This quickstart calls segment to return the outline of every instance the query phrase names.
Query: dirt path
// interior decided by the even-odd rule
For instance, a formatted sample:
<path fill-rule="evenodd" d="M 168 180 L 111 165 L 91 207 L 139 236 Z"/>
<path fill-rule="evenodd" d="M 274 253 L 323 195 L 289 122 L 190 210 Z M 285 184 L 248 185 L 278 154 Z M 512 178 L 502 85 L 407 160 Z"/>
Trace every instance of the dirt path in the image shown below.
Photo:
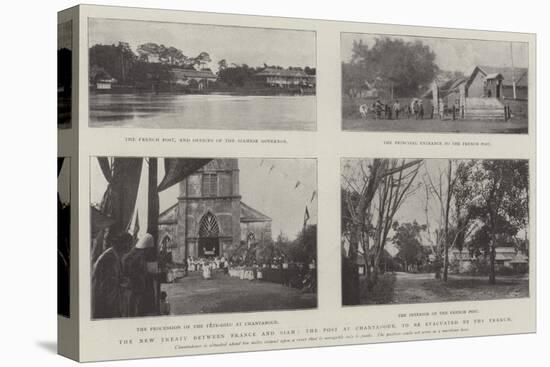
<path fill-rule="evenodd" d="M 246 312 L 256 311 L 300 309 L 316 307 L 317 301 L 316 295 L 311 293 L 304 293 L 300 290 L 269 282 L 242 280 L 218 272 L 214 274 L 213 279 L 205 280 L 198 274 L 192 274 L 188 277 L 182 279 L 175 283 L 162 285 L 162 290 L 167 292 L 167 300 L 171 305 L 171 313 L 175 315 L 205 313 Z"/>
<path fill-rule="evenodd" d="M 529 281 L 527 277 L 521 276 L 507 276 L 497 277 L 497 284 L 493 285 L 488 284 L 488 277 L 457 275 L 450 275 L 447 284 L 440 280 L 435 279 L 434 274 L 414 274 L 397 272 L 396 278 L 393 303 L 423 303 L 457 301 L 476 300 L 506 299 L 511 298 L 523 298 L 528 297 L 529 289 Z"/>
<path fill-rule="evenodd" d="M 463 133 L 527 133 L 528 124 L 526 119 L 506 121 L 485 121 L 447 120 L 443 121 L 436 119 L 419 120 L 413 119 L 387 120 L 373 120 L 351 119 L 345 118 L 343 121 L 343 130 L 358 131 L 389 131 L 412 132 L 434 132 Z"/>

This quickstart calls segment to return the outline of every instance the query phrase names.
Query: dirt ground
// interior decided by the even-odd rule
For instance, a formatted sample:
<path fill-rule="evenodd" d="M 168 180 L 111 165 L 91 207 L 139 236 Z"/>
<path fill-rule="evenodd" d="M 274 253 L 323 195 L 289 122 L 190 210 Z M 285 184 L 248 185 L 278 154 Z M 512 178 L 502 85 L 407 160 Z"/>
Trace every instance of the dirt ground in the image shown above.
<path fill-rule="evenodd" d="M 317 304 L 317 295 L 312 293 L 304 293 L 300 290 L 268 282 L 243 280 L 226 275 L 221 272 L 214 272 L 212 279 L 204 280 L 197 271 L 174 283 L 163 284 L 161 289 L 167 293 L 167 301 L 171 306 L 171 314 L 177 315 L 188 314 L 211 313 L 242 312 L 315 308 Z"/>
<path fill-rule="evenodd" d="M 401 304 L 458 301 L 484 300 L 518 298 L 524 298 L 529 296 L 529 280 L 527 276 L 497 276 L 497 280 L 495 285 L 489 285 L 487 276 L 449 275 L 447 283 L 434 278 L 434 274 L 415 274 L 399 272 L 395 274 L 396 280 L 394 286 L 394 293 L 392 303 Z"/>
<path fill-rule="evenodd" d="M 370 119 L 366 120 L 349 118 L 344 118 L 342 124 L 342 129 L 346 131 L 381 131 L 408 132 L 441 133 L 499 133 L 526 134 L 528 131 L 528 123 L 527 119 L 513 119 L 506 122 L 504 121 L 453 120 L 426 119 L 422 120 L 410 119 L 388 120 L 376 120 Z"/>

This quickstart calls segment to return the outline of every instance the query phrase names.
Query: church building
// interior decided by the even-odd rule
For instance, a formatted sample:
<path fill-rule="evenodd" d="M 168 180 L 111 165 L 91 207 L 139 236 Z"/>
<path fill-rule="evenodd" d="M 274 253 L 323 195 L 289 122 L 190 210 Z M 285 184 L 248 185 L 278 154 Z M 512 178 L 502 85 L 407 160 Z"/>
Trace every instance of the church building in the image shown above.
<path fill-rule="evenodd" d="M 239 256 L 252 246 L 271 240 L 271 218 L 242 202 L 239 187 L 239 168 L 237 159 L 214 159 L 179 184 L 179 194 L 177 202 L 159 215 L 159 239 L 161 248 L 166 248 L 172 255 L 172 260 L 176 263 L 183 263 L 187 257 L 201 258 L 226 257 Z"/>

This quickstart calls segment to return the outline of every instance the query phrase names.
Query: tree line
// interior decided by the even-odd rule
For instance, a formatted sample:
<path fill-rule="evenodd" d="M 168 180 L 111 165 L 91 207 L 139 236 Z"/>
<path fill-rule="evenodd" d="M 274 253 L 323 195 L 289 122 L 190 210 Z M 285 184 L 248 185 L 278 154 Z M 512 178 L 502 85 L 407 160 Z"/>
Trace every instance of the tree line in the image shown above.
<path fill-rule="evenodd" d="M 431 169 L 426 169 L 426 160 L 373 159 L 369 160 L 349 160 L 342 176 L 342 215 L 341 220 L 342 236 L 346 244 L 343 248 L 342 267 L 343 304 L 359 304 L 360 284 L 357 266 L 360 255 L 366 266 L 366 295 L 377 284 L 379 275 L 385 268 L 380 266 L 389 242 L 398 250 L 395 258 L 407 269 L 410 265 L 425 264 L 429 261 L 436 278 L 447 281 L 450 267 L 449 254 L 450 249 L 466 250 L 470 256 L 482 256 L 488 260 L 488 280 L 491 285 L 496 283 L 496 248 L 500 244 L 512 241 L 522 232 L 525 237 L 523 243 L 527 248 L 528 206 L 528 163 L 524 160 L 448 160 Z M 418 219 L 411 222 L 399 223 L 395 218 L 403 204 L 414 197 L 423 203 L 424 213 L 418 213 Z"/>
<path fill-rule="evenodd" d="M 209 53 L 204 50 L 195 56 L 186 56 L 182 50 L 172 46 L 167 46 L 150 42 L 138 45 L 135 53 L 127 42 L 120 42 L 112 45 L 97 44 L 89 48 L 90 71 L 89 78 L 92 83 L 99 80 L 113 78 L 123 84 L 133 84 L 157 82 L 157 83 L 173 81 L 173 76 L 169 71 L 174 68 L 180 68 L 194 70 L 207 70 L 211 71 L 210 66 L 212 59 Z M 229 63 L 225 58 L 217 62 L 218 69 L 217 73 L 218 81 L 228 86 L 243 86 L 252 79 L 253 75 L 268 67 L 279 69 L 284 69 L 279 65 L 270 66 L 266 64 L 258 67 L 252 67 L 245 64 L 239 64 Z M 309 75 L 315 75 L 315 68 L 307 67 L 303 68 L 290 66 L 289 70 L 302 70 Z"/>
<path fill-rule="evenodd" d="M 271 239 L 259 242 L 253 250 L 254 261 L 258 264 L 272 264 L 283 259 L 297 263 L 308 264 L 316 260 L 317 254 L 317 225 L 307 225 L 303 230 L 299 232 L 294 240 L 291 240 L 281 232 L 274 241 Z"/>

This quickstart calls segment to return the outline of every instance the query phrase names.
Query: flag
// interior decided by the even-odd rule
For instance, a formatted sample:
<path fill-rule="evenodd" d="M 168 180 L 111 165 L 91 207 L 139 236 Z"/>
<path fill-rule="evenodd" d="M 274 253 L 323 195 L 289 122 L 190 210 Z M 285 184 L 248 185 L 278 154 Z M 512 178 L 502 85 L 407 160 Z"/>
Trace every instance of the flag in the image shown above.
<path fill-rule="evenodd" d="M 306 227 L 307 223 L 307 222 L 310 218 L 310 216 L 307 205 L 306 206 L 304 216 L 304 225 L 303 223 L 304 228 Z"/>
<path fill-rule="evenodd" d="M 300 186 L 301 182 L 298 180 L 295 185 L 294 189 L 298 188 Z"/>
<path fill-rule="evenodd" d="M 132 234 L 135 240 L 137 237 L 140 229 L 139 220 L 139 213 L 137 210 L 136 213 L 134 224 L 134 227 L 132 233 Z"/>
<path fill-rule="evenodd" d="M 275 165 L 272 165 L 269 170 L 269 174 L 275 167 Z"/>
<path fill-rule="evenodd" d="M 310 202 L 314 202 L 313 201 L 315 198 L 317 194 L 317 192 L 318 191 L 314 190 L 311 197 Z"/>
<path fill-rule="evenodd" d="M 178 183 L 208 163 L 211 159 L 180 158 L 179 158 L 164 158 L 165 168 L 165 174 L 161 182 L 158 186 L 158 192 L 161 192 Z"/>

